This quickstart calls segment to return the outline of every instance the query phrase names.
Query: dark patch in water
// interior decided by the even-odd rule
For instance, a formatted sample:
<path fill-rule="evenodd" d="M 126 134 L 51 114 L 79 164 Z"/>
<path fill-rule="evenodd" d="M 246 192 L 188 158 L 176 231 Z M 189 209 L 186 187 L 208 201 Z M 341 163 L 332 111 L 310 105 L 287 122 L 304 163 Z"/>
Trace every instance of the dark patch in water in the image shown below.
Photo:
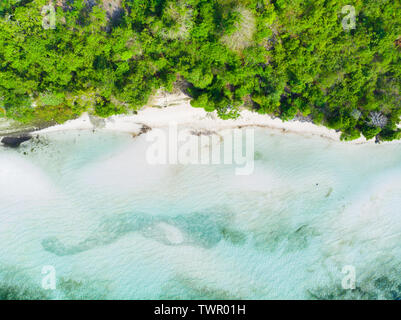
<path fill-rule="evenodd" d="M 38 284 L 32 283 L 31 279 L 24 274 L 22 272 L 15 268 L 0 266 L 0 300 L 46 300 L 50 299 L 49 292 L 41 288 Z"/>
<path fill-rule="evenodd" d="M 76 254 L 101 246 L 110 244 L 127 234 L 144 230 L 162 222 L 169 224 L 178 228 L 184 235 L 185 241 L 181 244 L 199 246 L 210 248 L 217 245 L 220 241 L 225 240 L 237 245 L 245 243 L 246 239 L 246 235 L 229 227 L 229 216 L 215 213 L 211 214 L 195 213 L 174 217 L 154 216 L 143 214 L 132 214 L 128 213 L 106 218 L 100 225 L 94 234 L 78 244 L 72 245 L 66 245 L 60 241 L 57 237 L 50 237 L 42 240 L 42 246 L 46 251 L 51 252 L 59 256 L 72 255 Z M 159 238 L 154 239 L 168 245 L 169 244 Z"/>
<path fill-rule="evenodd" d="M 41 242 L 43 249 L 50 252 L 51 252 L 59 256 L 62 256 L 70 254 L 71 250 L 68 250 L 65 246 L 58 238 L 54 237 L 50 237 L 45 239 Z"/>
<path fill-rule="evenodd" d="M 190 234 L 191 242 L 202 246 L 208 248 L 212 247 L 218 244 L 223 238 L 221 233 L 219 229 L 217 218 L 210 215 L 193 213 L 187 216 L 178 216 L 170 220 L 174 225 L 178 227 L 188 235 Z"/>
<path fill-rule="evenodd" d="M 16 268 L 8 267 L 0 267 L 0 300 L 50 300 L 55 298 L 59 299 L 78 300 L 106 299 L 109 291 L 109 281 L 93 280 L 87 279 L 81 280 L 62 278 L 57 278 L 56 290 L 46 290 L 41 287 L 37 279 L 35 281 Z"/>
<path fill-rule="evenodd" d="M 401 283 L 398 278 L 392 278 L 388 275 L 382 275 L 376 278 L 368 278 L 356 284 L 356 288 L 353 290 L 346 290 L 342 288 L 340 284 L 330 286 L 322 287 L 307 291 L 309 299 L 328 300 L 401 300 Z"/>
<path fill-rule="evenodd" d="M 381 276 L 381 277 L 374 280 L 374 284 L 375 288 L 379 291 L 384 298 L 384 299 L 393 300 L 401 300 L 401 283 L 398 281 L 395 282 L 391 280 L 387 277 L 385 276 Z"/>
<path fill-rule="evenodd" d="M 377 295 L 373 292 L 367 292 L 360 288 L 361 287 L 356 287 L 355 290 L 346 290 L 341 287 L 341 285 L 337 285 L 330 287 L 322 287 L 315 289 L 307 291 L 307 296 L 309 299 L 320 300 L 373 300 L 377 299 Z"/>
<path fill-rule="evenodd" d="M 327 198 L 330 196 L 333 190 L 333 189 L 334 188 L 330 187 L 326 195 L 324 196 Z"/>
<path fill-rule="evenodd" d="M 262 161 L 266 160 L 264 156 L 261 152 L 257 151 L 255 151 L 254 156 L 254 160 L 257 161 Z"/>
<path fill-rule="evenodd" d="M 108 290 L 108 282 L 104 281 L 80 280 L 61 278 L 58 282 L 58 288 L 64 293 L 64 298 L 70 300 L 103 300 L 107 299 Z"/>
<path fill-rule="evenodd" d="M 234 300 L 238 300 L 242 299 L 241 297 L 224 289 L 214 288 L 210 286 L 202 284 L 200 280 L 185 277 L 181 276 L 176 276 L 167 282 L 162 289 L 162 293 L 160 294 L 159 299 L 172 300 Z"/>
<path fill-rule="evenodd" d="M 319 235 L 319 233 L 312 227 L 306 224 L 294 228 L 283 222 L 281 224 L 277 223 L 273 225 L 268 223 L 266 226 L 260 225 L 257 231 L 253 231 L 253 236 L 254 246 L 257 250 L 273 252 L 279 248 L 284 248 L 286 251 L 291 252 L 306 249 L 310 244 L 311 239 Z"/>
<path fill-rule="evenodd" d="M 42 241 L 42 245 L 45 250 L 53 253 L 59 256 L 72 255 L 92 249 L 96 247 L 110 244 L 116 241 L 120 238 L 128 233 L 137 231 L 149 226 L 153 223 L 152 217 L 143 215 L 122 214 L 116 217 L 106 219 L 103 223 L 101 223 L 96 233 L 76 245 L 66 246 L 57 238 L 53 237 L 47 238 Z"/>
<path fill-rule="evenodd" d="M 246 241 L 246 234 L 242 232 L 235 230 L 229 228 L 229 227 L 224 226 L 222 227 L 221 227 L 220 231 L 222 235 L 225 240 L 230 242 L 235 245 L 243 245 Z"/>
<path fill-rule="evenodd" d="M 308 247 L 310 243 L 311 238 L 317 236 L 318 234 L 315 229 L 307 225 L 303 225 L 297 229 L 293 232 L 288 235 L 288 245 L 287 250 L 290 251 L 295 251 L 302 250 Z"/>
<path fill-rule="evenodd" d="M 49 296 L 39 287 L 29 287 L 26 285 L 19 285 L 1 282 L 0 283 L 0 300 L 48 300 Z"/>

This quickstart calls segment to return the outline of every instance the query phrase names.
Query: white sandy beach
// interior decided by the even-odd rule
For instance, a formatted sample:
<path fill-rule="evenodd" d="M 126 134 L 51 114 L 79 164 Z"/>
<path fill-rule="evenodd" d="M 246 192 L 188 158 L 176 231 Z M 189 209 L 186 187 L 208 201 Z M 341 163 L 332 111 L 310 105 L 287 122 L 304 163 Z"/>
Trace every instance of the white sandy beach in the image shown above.
<path fill-rule="evenodd" d="M 190 129 L 199 130 L 204 130 L 217 132 L 225 129 L 238 128 L 249 126 L 262 127 L 276 131 L 280 131 L 284 133 L 290 132 L 305 135 L 313 135 L 328 139 L 335 141 L 340 141 L 340 133 L 334 130 L 308 122 L 304 122 L 295 120 L 285 122 L 278 118 L 273 119 L 272 117 L 247 110 L 242 110 L 239 118 L 235 120 L 223 120 L 218 117 L 216 112 L 208 113 L 204 109 L 194 108 L 190 105 L 190 98 L 182 93 L 176 93 L 172 94 L 159 91 L 154 97 L 150 99 L 149 103 L 134 115 L 118 115 L 110 117 L 104 120 L 95 120 L 86 113 L 78 119 L 69 121 L 64 124 L 51 127 L 35 132 L 35 134 L 47 133 L 56 131 L 71 130 L 89 130 L 99 129 L 133 133 L 134 134 L 139 132 L 143 125 L 153 128 L 162 128 L 173 124 Z M 353 141 L 344 143 L 360 144 L 369 143 L 375 143 L 373 139 L 368 141 L 363 137 Z M 399 141 L 394 142 L 383 142 L 386 143 L 399 143 Z"/>

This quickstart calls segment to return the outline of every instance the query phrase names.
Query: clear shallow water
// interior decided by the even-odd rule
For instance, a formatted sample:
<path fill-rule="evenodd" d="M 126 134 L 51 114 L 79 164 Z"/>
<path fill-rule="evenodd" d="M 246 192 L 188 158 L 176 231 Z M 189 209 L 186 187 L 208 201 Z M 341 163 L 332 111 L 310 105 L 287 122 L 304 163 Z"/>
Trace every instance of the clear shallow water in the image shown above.
<path fill-rule="evenodd" d="M 97 299 L 311 299 L 318 298 L 401 299 L 401 209 L 401 145 L 349 145 L 327 141 L 320 138 L 273 134 L 268 130 L 257 129 L 255 135 L 255 170 L 251 176 L 235 176 L 234 166 L 220 165 L 149 165 L 145 158 L 148 143 L 143 135 L 134 140 L 129 134 L 85 131 L 49 134 L 41 137 L 41 142 L 32 141 L 15 150 L 0 148 L 0 298 Z M 57 277 L 57 289 L 49 292 L 41 288 L 43 266 L 54 266 Z M 357 290 L 342 290 L 342 268 L 348 265 L 355 266 Z"/>

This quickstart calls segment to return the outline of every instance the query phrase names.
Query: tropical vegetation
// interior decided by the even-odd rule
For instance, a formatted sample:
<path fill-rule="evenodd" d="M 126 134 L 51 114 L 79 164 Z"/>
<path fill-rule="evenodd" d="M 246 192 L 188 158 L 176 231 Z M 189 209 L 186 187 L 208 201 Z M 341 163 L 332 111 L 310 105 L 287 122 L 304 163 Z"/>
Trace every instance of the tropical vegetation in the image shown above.
<path fill-rule="evenodd" d="M 401 0 L 155 0 L 56 0 L 2 0 L 0 7 L 0 106 L 7 116 L 22 122 L 63 122 L 87 111 L 102 117 L 139 110 L 158 88 L 171 90 L 180 83 L 185 85 L 185 90 L 192 97 L 191 106 L 215 111 L 224 119 L 237 117 L 243 107 L 286 120 L 303 117 L 341 132 L 344 140 L 356 139 L 362 135 L 369 139 L 391 140 L 400 138 L 401 132 L 397 127 L 401 114 Z"/>

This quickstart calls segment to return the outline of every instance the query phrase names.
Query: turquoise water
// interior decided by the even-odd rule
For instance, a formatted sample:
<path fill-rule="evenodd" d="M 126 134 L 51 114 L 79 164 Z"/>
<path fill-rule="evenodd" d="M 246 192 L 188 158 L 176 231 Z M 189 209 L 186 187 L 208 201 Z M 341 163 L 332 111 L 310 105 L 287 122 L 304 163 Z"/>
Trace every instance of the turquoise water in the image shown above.
<path fill-rule="evenodd" d="M 255 129 L 255 170 L 251 176 L 235 176 L 235 165 L 149 165 L 144 156 L 149 145 L 144 135 L 136 138 L 124 133 L 81 131 L 50 133 L 23 145 L 17 151 L 0 147 L 0 298 L 47 299 L 376 299 L 401 299 L 401 162 L 401 145 L 351 145 L 329 141 L 321 138 L 276 133 L 262 129 Z M 53 266 L 56 273 L 56 290 L 42 289 L 43 266 Z M 353 266 L 355 270 L 356 290 L 347 290 L 342 287 L 343 266 Z"/>

